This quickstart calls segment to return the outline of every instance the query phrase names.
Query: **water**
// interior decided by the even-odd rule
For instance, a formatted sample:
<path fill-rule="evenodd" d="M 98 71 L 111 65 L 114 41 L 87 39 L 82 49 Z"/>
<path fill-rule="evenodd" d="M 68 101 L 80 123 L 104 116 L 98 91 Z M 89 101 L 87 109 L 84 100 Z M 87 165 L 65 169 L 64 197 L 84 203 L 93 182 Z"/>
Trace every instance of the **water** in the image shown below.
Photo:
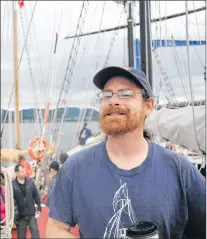
<path fill-rule="evenodd" d="M 77 127 L 79 126 L 79 122 L 64 122 L 62 125 L 61 136 L 59 145 L 57 149 L 57 152 L 66 151 L 66 152 L 71 149 L 74 145 L 74 137 L 76 136 L 77 132 Z M 40 128 L 41 125 L 38 123 L 22 123 L 20 124 L 21 130 L 20 128 L 21 138 L 21 149 L 23 150 L 27 149 L 29 141 L 35 136 L 39 136 L 41 131 Z M 14 123 L 4 124 L 4 130 L 1 143 L 3 149 L 4 148 L 15 148 L 15 127 Z M 94 121 L 88 123 L 88 128 L 92 129 L 92 133 L 97 133 L 99 130 L 99 126 L 98 122 Z M 48 141 L 49 141 L 50 135 L 51 124 L 49 123 L 48 122 L 44 138 Z"/>

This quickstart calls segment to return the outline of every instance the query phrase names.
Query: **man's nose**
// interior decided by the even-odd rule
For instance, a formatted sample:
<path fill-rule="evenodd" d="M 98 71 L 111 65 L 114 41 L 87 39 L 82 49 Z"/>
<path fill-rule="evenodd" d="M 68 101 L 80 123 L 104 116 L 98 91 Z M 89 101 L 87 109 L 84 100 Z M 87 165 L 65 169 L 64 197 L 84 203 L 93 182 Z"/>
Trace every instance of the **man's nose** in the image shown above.
<path fill-rule="evenodd" d="M 120 105 L 120 100 L 117 95 L 118 94 L 113 94 L 111 98 L 109 100 L 109 104 L 112 105 L 116 105 L 116 106 Z"/>

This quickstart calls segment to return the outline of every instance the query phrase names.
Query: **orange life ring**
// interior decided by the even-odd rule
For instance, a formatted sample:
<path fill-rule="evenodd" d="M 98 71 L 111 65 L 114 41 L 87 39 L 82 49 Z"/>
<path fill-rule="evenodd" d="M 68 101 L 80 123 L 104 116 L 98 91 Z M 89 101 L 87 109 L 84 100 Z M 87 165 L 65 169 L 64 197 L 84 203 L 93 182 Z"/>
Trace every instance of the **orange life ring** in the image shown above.
<path fill-rule="evenodd" d="M 41 140 L 41 137 L 40 136 L 36 136 L 31 140 L 30 141 L 28 145 L 28 153 L 31 158 L 38 161 L 42 160 L 45 154 L 46 154 L 46 150 L 42 151 L 44 152 L 39 152 L 36 156 L 34 153 L 34 149 L 33 151 L 34 145 L 34 144 Z M 48 147 L 48 144 L 46 140 L 42 139 L 42 143 L 43 143 L 45 149 L 49 148 Z"/>

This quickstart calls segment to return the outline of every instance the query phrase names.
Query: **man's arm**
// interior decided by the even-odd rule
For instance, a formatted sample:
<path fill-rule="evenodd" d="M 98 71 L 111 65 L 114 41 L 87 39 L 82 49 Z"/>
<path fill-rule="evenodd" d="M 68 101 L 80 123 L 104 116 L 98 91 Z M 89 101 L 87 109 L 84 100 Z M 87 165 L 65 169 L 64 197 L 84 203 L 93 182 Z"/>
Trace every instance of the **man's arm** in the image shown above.
<path fill-rule="evenodd" d="M 41 211 L 41 203 L 40 199 L 36 186 L 34 182 L 33 183 L 33 194 L 35 203 L 38 205 L 38 211 L 42 212 Z"/>
<path fill-rule="evenodd" d="M 49 217 L 46 231 L 46 237 L 49 238 L 78 238 L 70 232 L 71 227 L 68 225 L 54 219 L 50 218 Z"/>
<path fill-rule="evenodd" d="M 188 163 L 188 165 L 186 161 L 183 161 L 183 166 L 184 184 L 186 188 L 186 195 L 188 211 L 188 219 L 184 232 L 185 236 L 189 239 L 202 239 L 206 238 L 206 182 L 204 178 L 201 174 L 193 165 Z"/>
<path fill-rule="evenodd" d="M 206 237 L 206 208 L 205 206 L 206 202 L 205 187 L 205 183 L 203 178 L 201 174 L 201 178 L 198 178 L 192 185 L 192 186 L 187 193 L 188 214 L 188 220 L 184 233 L 187 237 L 188 239 L 192 238 L 193 239 L 205 239 Z"/>
<path fill-rule="evenodd" d="M 92 132 L 89 128 L 88 130 L 88 137 L 91 137 L 92 136 Z"/>
<path fill-rule="evenodd" d="M 50 238 L 51 236 L 55 238 L 75 238 L 69 231 L 70 227 L 74 227 L 77 223 L 75 219 L 73 203 L 73 185 L 71 181 L 67 175 L 73 176 L 74 165 L 71 165 L 71 162 L 67 161 L 60 170 L 57 176 L 56 181 L 51 193 L 48 198 L 46 204 L 49 209 L 49 218 L 47 229 L 47 237 Z"/>

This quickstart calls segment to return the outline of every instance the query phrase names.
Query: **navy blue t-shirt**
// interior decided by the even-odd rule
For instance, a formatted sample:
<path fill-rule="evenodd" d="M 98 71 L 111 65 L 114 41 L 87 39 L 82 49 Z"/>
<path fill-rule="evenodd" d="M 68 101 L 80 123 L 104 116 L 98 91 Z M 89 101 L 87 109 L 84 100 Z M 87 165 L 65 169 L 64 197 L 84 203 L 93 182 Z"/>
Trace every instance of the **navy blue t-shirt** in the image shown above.
<path fill-rule="evenodd" d="M 131 170 L 124 170 L 119 168 L 109 159 L 106 148 L 106 141 L 97 145 L 79 152 L 71 156 L 65 163 L 61 169 L 50 197 L 47 203 L 49 207 L 49 216 L 59 221 L 72 226 L 79 225 L 80 235 L 83 238 L 126 238 L 126 229 L 130 226 L 138 221 L 151 221 L 158 227 L 159 233 L 159 238 L 168 238 L 177 239 L 182 237 L 185 228 L 185 233 L 195 238 L 205 238 L 206 197 L 205 180 L 195 167 L 185 158 L 149 141 L 149 149 L 147 157 L 141 165 Z"/>

